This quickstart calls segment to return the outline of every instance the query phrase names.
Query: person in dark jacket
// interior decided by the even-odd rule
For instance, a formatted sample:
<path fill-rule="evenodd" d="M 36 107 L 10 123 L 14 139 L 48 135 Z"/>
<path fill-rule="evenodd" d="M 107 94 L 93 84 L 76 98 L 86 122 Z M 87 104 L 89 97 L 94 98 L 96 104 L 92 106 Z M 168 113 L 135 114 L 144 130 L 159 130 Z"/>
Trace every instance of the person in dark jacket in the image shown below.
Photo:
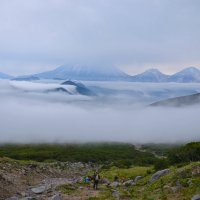
<path fill-rule="evenodd" d="M 96 191 L 98 189 L 98 185 L 100 178 L 99 173 L 97 172 L 95 172 L 93 176 L 93 187 Z"/>

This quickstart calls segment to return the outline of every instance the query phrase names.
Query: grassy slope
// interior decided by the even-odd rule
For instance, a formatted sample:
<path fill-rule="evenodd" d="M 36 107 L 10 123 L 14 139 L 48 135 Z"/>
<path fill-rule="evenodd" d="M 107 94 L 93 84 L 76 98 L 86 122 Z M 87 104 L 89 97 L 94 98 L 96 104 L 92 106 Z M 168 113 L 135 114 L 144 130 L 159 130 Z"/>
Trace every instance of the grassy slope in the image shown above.
<path fill-rule="evenodd" d="M 108 170 L 102 173 L 108 178 L 114 177 L 115 174 L 121 177 L 125 176 L 129 178 L 133 178 L 138 175 L 144 176 L 144 178 L 138 182 L 136 186 L 121 186 L 117 188 L 121 195 L 121 199 L 154 200 L 162 199 L 163 200 L 167 199 L 172 200 L 190 200 L 193 195 L 200 193 L 200 162 L 195 162 L 180 168 L 171 167 L 171 171 L 168 175 L 164 176 L 152 184 L 148 182 L 152 174 L 147 173 L 153 168 L 134 167 L 127 170 L 123 169 Z M 108 190 L 97 199 L 109 199 L 109 194 L 111 199 L 112 189 Z M 182 188 L 177 188 L 177 181 L 182 185 Z"/>

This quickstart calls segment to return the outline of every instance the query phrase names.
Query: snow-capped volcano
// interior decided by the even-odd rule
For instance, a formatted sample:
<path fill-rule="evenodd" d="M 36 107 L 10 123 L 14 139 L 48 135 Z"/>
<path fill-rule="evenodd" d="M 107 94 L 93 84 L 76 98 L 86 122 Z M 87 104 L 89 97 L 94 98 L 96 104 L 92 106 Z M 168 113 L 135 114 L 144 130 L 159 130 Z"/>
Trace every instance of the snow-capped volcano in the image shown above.
<path fill-rule="evenodd" d="M 132 77 L 132 81 L 137 82 L 166 82 L 166 81 L 168 77 L 168 75 L 166 75 L 160 72 L 159 70 L 155 69 L 149 69 L 142 73 L 134 76 Z"/>
<path fill-rule="evenodd" d="M 73 80 L 80 80 L 85 81 L 83 80 L 90 81 L 110 81 L 127 80 L 131 78 L 132 77 L 128 75 L 123 72 L 117 68 L 108 66 L 100 66 L 84 65 L 86 66 L 78 65 L 72 66 L 68 65 L 64 65 L 59 67 L 54 70 L 38 74 L 34 75 L 40 78 L 47 79 L 54 79 Z"/>

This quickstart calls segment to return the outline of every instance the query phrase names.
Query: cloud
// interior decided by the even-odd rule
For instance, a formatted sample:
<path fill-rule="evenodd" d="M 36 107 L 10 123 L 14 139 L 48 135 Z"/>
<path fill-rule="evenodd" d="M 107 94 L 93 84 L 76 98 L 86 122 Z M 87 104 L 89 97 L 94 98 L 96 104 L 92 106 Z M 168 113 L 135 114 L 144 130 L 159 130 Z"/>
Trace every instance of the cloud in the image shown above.
<path fill-rule="evenodd" d="M 145 0 L 124 0 L 123 2 L 119 0 L 88 0 L 84 1 L 78 0 L 52 0 L 48 1 L 42 0 L 32 0 L 28 1 L 24 0 L 6 1 L 4 0 L 0 2 L 0 28 L 1 36 L 0 41 L 1 45 L 0 50 L 0 71 L 4 71 L 13 74 L 20 74 L 46 70 L 65 63 L 75 63 L 100 62 L 118 65 L 127 70 L 138 69 L 145 66 L 150 65 L 162 66 L 166 69 L 170 68 L 169 65 L 176 68 L 185 67 L 185 65 L 198 65 L 200 62 L 199 58 L 200 44 L 199 36 L 200 32 L 200 14 L 198 9 L 200 3 L 196 0 L 192 1 L 186 0 L 165 1 L 155 0 L 151 1 Z"/>
<path fill-rule="evenodd" d="M 40 94 L 33 92 L 27 93 L 16 90 L 9 86 L 8 82 L 3 81 L 0 85 L 0 91 L 1 97 L 0 106 L 1 114 L 0 119 L 1 123 L 0 130 L 0 142 L 51 142 L 86 142 L 109 141 L 132 142 L 179 142 L 196 140 L 200 140 L 199 133 L 200 129 L 199 124 L 200 111 L 199 107 L 175 108 L 149 108 L 143 105 L 139 104 L 131 104 L 129 100 L 134 100 L 132 96 L 128 96 L 118 95 L 117 99 L 115 94 L 109 101 L 104 101 L 101 96 L 100 99 L 84 99 L 84 103 L 80 97 L 73 97 L 57 94 L 52 95 L 46 94 Z M 157 86 L 153 86 L 147 89 L 144 85 L 143 90 L 147 95 L 148 90 L 153 90 L 158 90 Z M 168 87 L 183 87 L 179 84 Z M 112 87 L 105 82 L 103 86 Z M 142 90 L 142 84 L 139 89 Z M 32 84 L 29 88 L 33 88 Z"/>

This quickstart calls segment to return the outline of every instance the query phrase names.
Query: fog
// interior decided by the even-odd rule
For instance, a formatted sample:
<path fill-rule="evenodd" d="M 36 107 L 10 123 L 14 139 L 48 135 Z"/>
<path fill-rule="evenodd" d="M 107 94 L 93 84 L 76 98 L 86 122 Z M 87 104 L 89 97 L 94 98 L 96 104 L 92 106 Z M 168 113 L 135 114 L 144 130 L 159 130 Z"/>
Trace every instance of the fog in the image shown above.
<path fill-rule="evenodd" d="M 81 95 L 69 95 L 61 93 L 43 93 L 41 87 L 54 88 L 59 86 L 59 82 L 53 83 L 31 83 L 0 81 L 0 143 L 8 142 L 27 143 L 60 142 L 92 142 L 111 141 L 141 143 L 152 142 L 183 142 L 196 140 L 200 140 L 200 128 L 199 124 L 200 112 L 200 106 L 194 106 L 178 108 L 170 107 L 157 108 L 148 106 L 150 102 L 172 95 L 182 94 L 198 92 L 200 84 L 187 84 L 187 88 L 185 84 L 149 84 L 149 88 L 145 85 L 134 83 L 114 83 L 116 82 L 106 83 L 90 82 L 85 84 L 89 89 L 103 88 L 105 93 L 99 92 L 97 96 L 93 97 L 89 97 Z M 137 99 L 137 93 L 133 93 L 136 89 L 141 95 Z M 112 89 L 113 93 L 107 94 L 108 89 Z M 165 94 L 163 97 L 162 90 Z"/>

